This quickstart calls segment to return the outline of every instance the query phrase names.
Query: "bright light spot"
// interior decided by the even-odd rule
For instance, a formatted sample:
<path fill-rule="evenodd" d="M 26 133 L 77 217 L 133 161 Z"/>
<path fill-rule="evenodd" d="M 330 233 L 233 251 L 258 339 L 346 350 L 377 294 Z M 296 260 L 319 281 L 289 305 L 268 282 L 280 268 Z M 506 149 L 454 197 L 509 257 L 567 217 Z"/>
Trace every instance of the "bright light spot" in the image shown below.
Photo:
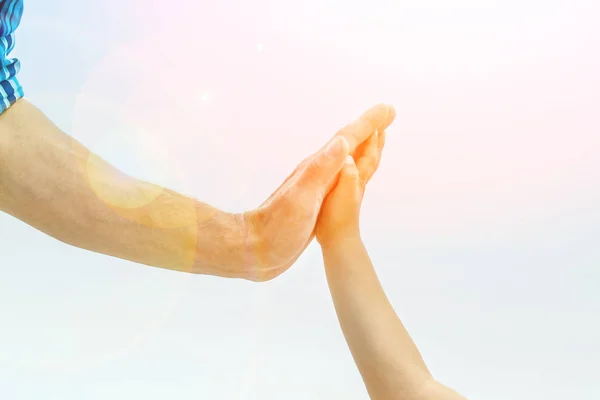
<path fill-rule="evenodd" d="M 200 96 L 200 101 L 203 103 L 209 103 L 211 100 L 210 95 L 207 93 L 202 93 Z"/>
<path fill-rule="evenodd" d="M 264 45 L 262 44 L 258 44 L 257 46 L 257 50 L 260 52 L 264 51 Z"/>

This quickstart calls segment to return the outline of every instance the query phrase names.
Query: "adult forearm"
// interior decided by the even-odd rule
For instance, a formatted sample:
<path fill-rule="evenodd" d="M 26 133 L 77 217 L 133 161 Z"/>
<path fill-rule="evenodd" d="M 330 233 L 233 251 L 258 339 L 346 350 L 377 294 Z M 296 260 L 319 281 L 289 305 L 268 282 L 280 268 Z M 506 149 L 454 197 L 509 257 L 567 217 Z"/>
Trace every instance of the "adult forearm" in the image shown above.
<path fill-rule="evenodd" d="M 25 100 L 21 100 L 0 116 L 0 209 L 57 239 L 75 246 L 144 264 L 164 268 L 225 276 L 237 276 L 244 263 L 250 240 L 238 216 L 226 213 L 190 198 L 152 184 L 134 179 L 122 173 L 89 151 L 83 146 L 61 131 L 40 111 Z"/>
<path fill-rule="evenodd" d="M 416 346 L 396 314 L 381 285 L 362 241 L 359 236 L 348 238 L 344 244 L 323 248 L 323 254 L 328 282 L 340 324 L 354 358 L 372 399 L 412 399 L 431 382 L 432 378 Z"/>

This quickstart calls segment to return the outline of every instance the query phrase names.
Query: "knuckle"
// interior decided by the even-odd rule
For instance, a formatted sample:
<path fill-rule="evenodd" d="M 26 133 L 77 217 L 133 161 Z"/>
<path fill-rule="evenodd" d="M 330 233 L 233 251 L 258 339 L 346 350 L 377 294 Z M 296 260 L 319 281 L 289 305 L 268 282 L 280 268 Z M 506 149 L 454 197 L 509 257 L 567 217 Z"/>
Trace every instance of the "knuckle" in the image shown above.
<path fill-rule="evenodd" d="M 330 160 L 326 159 L 327 156 L 323 155 L 317 155 L 306 165 L 302 174 L 304 180 L 316 185 L 322 184 L 326 181 L 329 175 L 327 172 L 331 169 L 331 164 Z"/>
<path fill-rule="evenodd" d="M 324 156 L 320 154 L 312 157 L 310 161 L 306 164 L 306 167 L 305 167 L 308 172 L 317 172 L 321 170 L 325 165 L 326 163 L 325 156 Z"/>

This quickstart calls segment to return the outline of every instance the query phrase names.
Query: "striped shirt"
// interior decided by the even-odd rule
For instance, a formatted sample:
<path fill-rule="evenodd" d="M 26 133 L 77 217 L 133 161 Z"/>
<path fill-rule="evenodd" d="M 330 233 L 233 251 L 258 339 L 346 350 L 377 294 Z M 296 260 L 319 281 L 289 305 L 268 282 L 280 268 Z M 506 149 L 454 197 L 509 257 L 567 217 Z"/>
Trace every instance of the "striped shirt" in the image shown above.
<path fill-rule="evenodd" d="M 20 22 L 23 12 L 23 0 L 0 0 L 0 114 L 2 113 L 23 96 L 23 90 L 16 77 L 20 69 L 20 62 L 14 58 L 9 58 L 9 55 L 13 49 L 15 44 L 14 33 Z"/>

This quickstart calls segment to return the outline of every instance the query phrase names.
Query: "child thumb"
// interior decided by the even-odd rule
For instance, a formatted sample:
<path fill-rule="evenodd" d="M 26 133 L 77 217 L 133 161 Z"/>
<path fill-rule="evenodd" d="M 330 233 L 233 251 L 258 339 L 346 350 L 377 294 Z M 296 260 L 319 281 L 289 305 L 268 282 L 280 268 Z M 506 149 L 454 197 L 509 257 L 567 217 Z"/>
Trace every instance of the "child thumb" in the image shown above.
<path fill-rule="evenodd" d="M 352 156 L 348 156 L 341 170 L 337 186 L 339 191 L 349 194 L 355 191 L 358 185 L 359 177 L 358 169 L 354 160 Z"/>

